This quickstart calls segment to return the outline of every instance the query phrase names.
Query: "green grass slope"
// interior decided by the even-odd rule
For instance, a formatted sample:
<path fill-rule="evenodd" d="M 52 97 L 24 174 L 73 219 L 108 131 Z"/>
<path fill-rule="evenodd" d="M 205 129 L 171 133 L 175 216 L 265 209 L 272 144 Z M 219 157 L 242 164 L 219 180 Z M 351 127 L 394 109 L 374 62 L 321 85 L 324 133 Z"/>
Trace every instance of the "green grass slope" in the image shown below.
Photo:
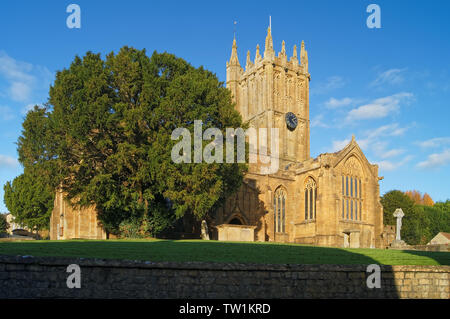
<path fill-rule="evenodd" d="M 311 246 L 294 244 L 268 243 L 254 243 L 187 240 L 174 241 L 170 240 L 73 240 L 69 241 L 40 241 L 0 242 L 0 255 L 21 255 L 75 257 L 136 260 L 185 262 L 186 261 L 219 262 L 255 263 L 272 264 L 370 264 L 374 263 L 389 265 L 450 265 L 450 253 L 443 252 L 408 251 L 373 249 L 349 249 Z"/>

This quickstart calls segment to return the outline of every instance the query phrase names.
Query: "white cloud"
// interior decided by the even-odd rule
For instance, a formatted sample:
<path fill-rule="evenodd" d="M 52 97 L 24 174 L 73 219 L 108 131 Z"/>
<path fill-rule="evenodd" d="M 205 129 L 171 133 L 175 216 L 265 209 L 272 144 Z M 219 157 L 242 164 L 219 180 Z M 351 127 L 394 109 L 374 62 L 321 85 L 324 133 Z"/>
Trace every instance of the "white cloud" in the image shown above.
<path fill-rule="evenodd" d="M 403 149 L 393 149 L 386 151 L 381 154 L 380 155 L 381 158 L 389 158 L 398 156 L 404 153 L 406 151 Z"/>
<path fill-rule="evenodd" d="M 419 168 L 424 168 L 422 169 L 431 168 L 436 168 L 450 164 L 450 149 L 447 149 L 440 153 L 436 153 L 429 155 L 427 159 L 424 161 L 418 163 L 417 166 Z"/>
<path fill-rule="evenodd" d="M 29 98 L 31 91 L 31 86 L 28 84 L 21 82 L 14 82 L 11 84 L 10 91 L 10 95 L 13 100 L 18 101 L 27 101 Z"/>
<path fill-rule="evenodd" d="M 370 85 L 371 86 L 378 86 L 384 84 L 390 84 L 394 85 L 401 84 L 404 80 L 404 78 L 402 74 L 406 71 L 406 68 L 402 69 L 397 69 L 393 68 L 395 69 L 390 69 L 381 73 L 379 73 L 377 77 Z"/>
<path fill-rule="evenodd" d="M 3 167 L 17 167 L 18 163 L 17 159 L 14 158 L 9 156 L 1 155 L 0 156 L 0 168 Z"/>
<path fill-rule="evenodd" d="M 324 116 L 323 114 L 320 114 L 316 116 L 311 120 L 311 127 L 318 127 L 327 128 L 330 126 L 322 121 Z"/>
<path fill-rule="evenodd" d="M 387 171 L 391 171 L 395 170 L 404 165 L 408 162 L 414 157 L 412 156 L 406 156 L 403 160 L 399 161 L 391 161 L 385 160 L 377 162 L 378 166 L 379 166 L 380 170 Z"/>
<path fill-rule="evenodd" d="M 334 140 L 332 143 L 332 152 L 334 152 L 338 151 L 342 149 L 350 143 L 351 139 L 349 138 L 350 139 L 338 140 Z"/>
<path fill-rule="evenodd" d="M 18 61 L 7 55 L 4 51 L 0 51 L 0 76 L 5 79 L 9 86 L 6 91 L 12 100 L 22 102 L 29 101 L 34 89 L 43 89 L 47 90 L 53 74 L 46 68 L 41 66 L 35 66 L 29 63 Z"/>
<path fill-rule="evenodd" d="M 400 127 L 398 123 L 391 123 L 393 124 L 384 125 L 372 130 L 369 130 L 364 133 L 364 138 L 358 139 L 356 140 L 359 146 L 365 151 L 369 150 L 373 151 L 376 156 L 382 159 L 392 158 L 400 155 L 405 153 L 405 150 L 400 148 L 388 149 L 388 141 L 381 141 L 380 138 L 384 137 L 397 136 L 401 135 L 407 131 L 408 127 Z M 335 152 L 342 149 L 350 142 L 351 138 L 340 140 L 333 140 L 331 148 L 332 152 Z M 386 161 L 385 166 L 390 165 Z"/>
<path fill-rule="evenodd" d="M 347 116 L 346 120 L 347 122 L 357 120 L 374 119 L 383 118 L 391 114 L 399 111 L 401 102 L 409 102 L 413 97 L 412 93 L 403 92 L 397 94 L 377 99 L 368 104 L 361 106 L 350 111 Z"/>
<path fill-rule="evenodd" d="M 372 130 L 366 131 L 367 137 L 371 140 L 381 136 L 399 136 L 403 134 L 408 128 L 409 127 L 400 127 L 398 123 L 394 123 L 390 124 L 384 125 Z"/>
<path fill-rule="evenodd" d="M 14 115 L 10 107 L 6 106 L 0 106 L 0 119 L 6 121 L 8 121 L 14 118 Z"/>
<path fill-rule="evenodd" d="M 33 76 L 28 73 L 32 71 L 33 67 L 31 64 L 23 62 L 17 61 L 9 56 L 3 51 L 0 51 L 0 74 L 1 74 L 10 80 L 15 80 L 24 82 L 28 82 L 33 80 Z"/>
<path fill-rule="evenodd" d="M 337 99 L 332 97 L 327 101 L 325 102 L 325 106 L 330 109 L 333 109 L 350 105 L 355 103 L 355 100 L 351 98 L 345 97 L 347 98 Z"/>
<path fill-rule="evenodd" d="M 401 148 L 387 150 L 388 142 L 384 141 L 380 141 L 373 143 L 371 148 L 376 156 L 381 158 L 384 159 L 395 157 L 400 155 L 404 153 L 406 151 L 403 149 L 399 149 Z"/>
<path fill-rule="evenodd" d="M 325 82 L 319 83 L 316 86 L 314 83 L 310 90 L 311 95 L 312 94 L 323 94 L 328 92 L 332 90 L 340 88 L 344 86 L 346 82 L 345 81 L 342 77 L 338 76 L 332 76 L 327 78 Z"/>
<path fill-rule="evenodd" d="M 432 148 L 450 144 L 450 137 L 437 137 L 439 138 L 434 138 L 420 142 L 417 142 L 418 145 L 423 148 Z"/>

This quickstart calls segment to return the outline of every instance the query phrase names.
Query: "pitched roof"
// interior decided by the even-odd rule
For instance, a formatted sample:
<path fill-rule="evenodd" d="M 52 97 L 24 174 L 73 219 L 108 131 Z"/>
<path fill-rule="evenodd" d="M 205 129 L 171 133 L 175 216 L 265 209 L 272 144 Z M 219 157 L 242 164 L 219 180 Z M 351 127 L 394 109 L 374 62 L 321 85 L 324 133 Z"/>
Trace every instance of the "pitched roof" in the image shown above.
<path fill-rule="evenodd" d="M 441 234 L 446 237 L 446 238 L 450 240 L 450 233 L 442 232 L 439 233 Z"/>

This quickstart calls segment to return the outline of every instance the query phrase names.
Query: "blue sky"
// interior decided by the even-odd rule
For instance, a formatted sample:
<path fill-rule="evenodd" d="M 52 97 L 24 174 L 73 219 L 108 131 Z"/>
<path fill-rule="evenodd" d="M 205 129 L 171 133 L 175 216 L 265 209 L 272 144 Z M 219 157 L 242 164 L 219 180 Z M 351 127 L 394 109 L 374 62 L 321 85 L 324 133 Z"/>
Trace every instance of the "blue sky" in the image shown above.
<path fill-rule="evenodd" d="M 244 65 L 247 49 L 254 59 L 256 44 L 260 44 L 262 53 L 269 17 L 272 16 L 272 32 L 275 50 L 280 52 L 282 39 L 286 41 L 286 51 L 290 54 L 295 43 L 298 47 L 303 39 L 309 54 L 310 87 L 311 155 L 335 151 L 346 145 L 353 133 L 370 161 L 380 165 L 381 193 L 394 189 L 408 190 L 413 189 L 429 193 L 435 201 L 450 198 L 450 20 L 450 1 L 367 1 L 357 0 L 335 1 L 182 1 L 79 1 L 16 1 L 1 2 L 0 15 L 0 185 L 12 179 L 23 171 L 17 160 L 16 142 L 21 130 L 21 124 L 28 108 L 32 105 L 45 102 L 56 71 L 67 67 L 76 55 L 82 55 L 88 50 L 104 54 L 118 50 L 125 45 L 146 49 L 150 53 L 156 50 L 174 53 L 196 66 L 202 65 L 217 74 L 220 80 L 225 81 L 225 64 L 230 56 L 235 19 L 240 63 Z M 66 6 L 76 2 L 81 8 L 81 29 L 69 29 L 66 25 Z M 369 29 L 365 23 L 369 14 L 365 10 L 370 3 L 377 3 L 381 9 L 381 29 Z M 0 200 L 0 211 L 7 210 Z"/>

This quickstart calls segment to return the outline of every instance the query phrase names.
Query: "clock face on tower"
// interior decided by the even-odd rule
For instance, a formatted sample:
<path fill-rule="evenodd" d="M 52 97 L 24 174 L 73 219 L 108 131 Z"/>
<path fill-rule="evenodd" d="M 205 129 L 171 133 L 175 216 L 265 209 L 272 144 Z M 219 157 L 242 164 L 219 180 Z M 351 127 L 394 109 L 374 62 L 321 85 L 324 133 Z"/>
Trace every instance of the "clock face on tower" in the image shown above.
<path fill-rule="evenodd" d="M 285 118 L 288 129 L 293 130 L 294 131 L 298 124 L 298 120 L 295 114 L 291 112 L 287 112 L 289 113 L 286 113 Z"/>

